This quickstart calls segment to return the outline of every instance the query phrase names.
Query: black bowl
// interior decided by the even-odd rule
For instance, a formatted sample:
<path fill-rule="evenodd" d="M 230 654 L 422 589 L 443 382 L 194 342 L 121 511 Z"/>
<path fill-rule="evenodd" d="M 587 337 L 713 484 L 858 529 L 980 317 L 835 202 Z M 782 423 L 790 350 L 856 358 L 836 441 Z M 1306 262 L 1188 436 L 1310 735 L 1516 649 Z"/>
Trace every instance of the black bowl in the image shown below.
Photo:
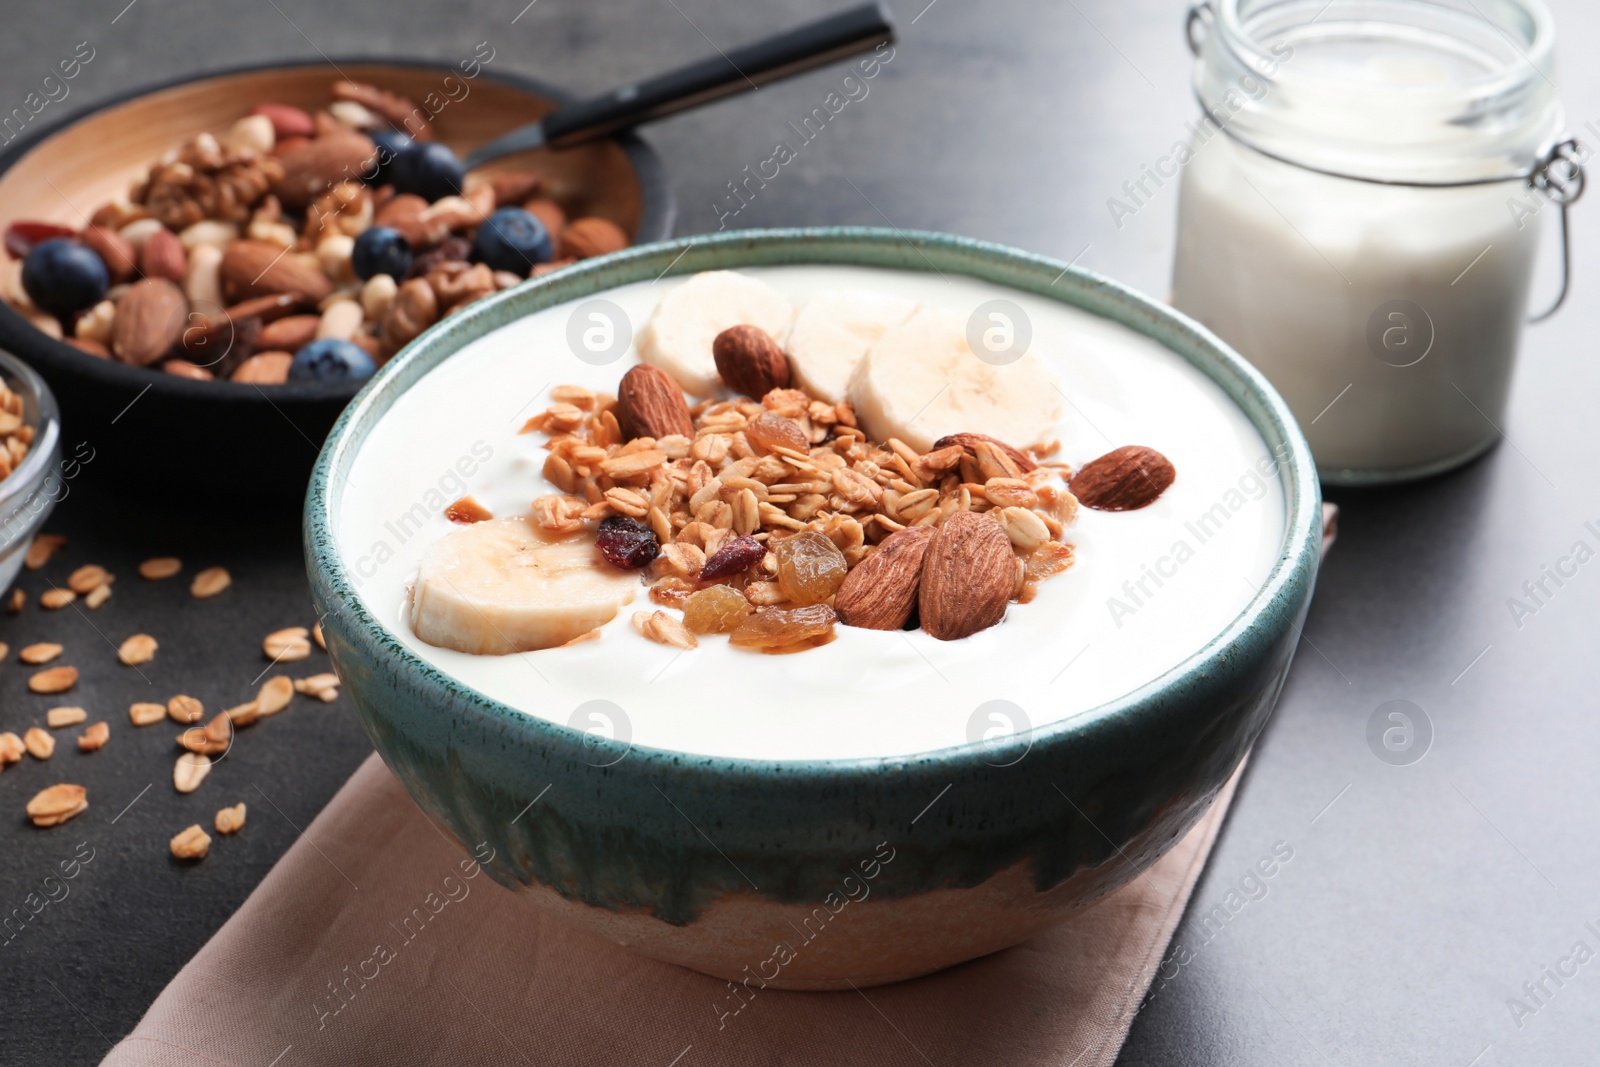
<path fill-rule="evenodd" d="M 444 85 L 448 101 L 433 119 L 437 136 L 460 152 L 568 102 L 570 95 L 533 79 L 481 69 L 475 78 L 436 60 L 338 60 L 254 66 L 189 78 L 120 95 L 68 120 L 32 130 L 0 153 L 0 228 L 15 220 L 38 219 L 81 228 L 96 207 L 121 194 L 161 154 L 205 129 L 219 132 L 258 102 L 273 101 L 312 107 L 326 104 L 328 84 L 340 77 L 376 84 L 420 99 Z M 325 435 L 360 383 L 295 383 L 261 386 L 225 381 L 194 381 L 91 356 L 44 334 L 10 306 L 0 301 L 0 344 L 40 372 L 60 401 L 66 442 L 88 441 L 97 453 L 94 476 L 139 494 L 298 498 Z M 637 135 L 624 133 L 603 141 L 558 152 L 543 150 L 501 160 L 484 170 L 539 169 L 553 195 L 589 213 L 606 215 L 630 231 L 636 244 L 669 236 L 676 207 L 661 158 Z"/>

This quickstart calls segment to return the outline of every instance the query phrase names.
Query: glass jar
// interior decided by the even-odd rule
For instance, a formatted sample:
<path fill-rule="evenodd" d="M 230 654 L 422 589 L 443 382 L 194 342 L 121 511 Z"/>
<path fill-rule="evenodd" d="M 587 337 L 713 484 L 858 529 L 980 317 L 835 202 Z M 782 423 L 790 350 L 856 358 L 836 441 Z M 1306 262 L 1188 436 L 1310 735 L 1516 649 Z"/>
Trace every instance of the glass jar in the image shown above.
<path fill-rule="evenodd" d="M 1217 0 L 1191 11 L 1190 34 L 1198 55 L 1195 88 L 1206 117 L 1196 129 L 1182 181 L 1172 302 L 1225 339 L 1267 375 L 1299 418 L 1325 482 L 1348 484 L 1400 481 L 1444 471 L 1476 457 L 1498 439 L 1529 292 L 1542 215 L 1562 213 L 1581 188 L 1579 149 L 1562 139 L 1563 117 L 1554 82 L 1553 20 L 1540 0 Z M 1546 176 L 1560 168 L 1554 193 Z"/>

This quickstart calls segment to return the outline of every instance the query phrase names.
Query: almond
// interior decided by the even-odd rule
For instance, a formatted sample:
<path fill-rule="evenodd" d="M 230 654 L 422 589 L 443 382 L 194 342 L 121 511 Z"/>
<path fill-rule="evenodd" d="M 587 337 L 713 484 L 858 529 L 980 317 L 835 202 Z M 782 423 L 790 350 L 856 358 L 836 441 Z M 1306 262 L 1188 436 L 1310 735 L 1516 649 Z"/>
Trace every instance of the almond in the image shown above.
<path fill-rule="evenodd" d="M 424 221 L 423 214 L 430 206 L 425 199 L 414 194 L 405 193 L 394 196 L 375 211 L 373 225 L 392 228 L 400 232 L 414 249 L 438 242 L 448 231 L 444 227 Z"/>
<path fill-rule="evenodd" d="M 640 364 L 629 370 L 622 378 L 618 390 L 618 405 L 624 427 L 629 436 L 660 438 L 674 434 L 694 438 L 695 431 L 683 391 L 674 379 L 660 368 L 647 364 Z"/>
<path fill-rule="evenodd" d="M 918 600 L 921 627 L 939 640 L 954 640 L 974 634 L 1001 621 L 1016 584 L 1016 559 L 1005 531 L 993 517 L 958 510 L 937 527 L 923 561 Z"/>
<path fill-rule="evenodd" d="M 1003 452 L 1019 469 L 1022 474 L 1037 469 L 1037 463 L 1031 456 L 1009 444 L 988 435 L 976 433 L 957 433 L 942 437 L 934 443 L 934 452 L 953 446 L 960 446 L 974 459 L 979 458 L 978 443 L 988 443 Z"/>
<path fill-rule="evenodd" d="M 183 359 L 169 359 L 163 363 L 161 369 L 167 374 L 186 379 L 204 381 L 214 380 L 214 375 L 206 368 Z"/>
<path fill-rule="evenodd" d="M 263 349 L 293 352 L 315 339 L 321 318 L 316 315 L 291 315 L 264 326 L 258 342 Z"/>
<path fill-rule="evenodd" d="M 713 343 L 713 354 L 721 379 L 733 390 L 758 400 L 774 389 L 788 389 L 791 379 L 790 367 L 786 356 L 768 333 L 756 326 L 741 323 L 719 333 Z"/>
<path fill-rule="evenodd" d="M 875 552 L 850 571 L 836 593 L 835 608 L 844 624 L 868 629 L 895 630 L 903 627 L 917 601 L 920 576 L 926 551 L 936 531 L 933 526 L 918 526 L 896 531 L 883 541 Z"/>
<path fill-rule="evenodd" d="M 319 268 L 306 263 L 290 252 L 269 243 L 251 240 L 237 240 L 228 245 L 224 252 L 221 268 L 221 280 L 224 293 L 229 300 L 244 300 L 248 298 L 300 294 L 311 303 L 319 303 L 332 293 L 332 283 Z"/>
<path fill-rule="evenodd" d="M 131 243 L 118 232 L 104 227 L 91 225 L 82 232 L 82 243 L 96 253 L 104 263 L 112 282 L 117 283 L 129 280 L 137 271 L 137 255 Z"/>
<path fill-rule="evenodd" d="M 283 177 L 275 183 L 272 190 L 285 207 L 297 210 L 305 208 L 341 181 L 356 180 L 369 171 L 376 152 L 374 141 L 364 135 L 341 127 L 304 144 L 294 147 L 277 155 L 283 167 Z"/>
<path fill-rule="evenodd" d="M 1175 468 L 1164 455 L 1148 447 L 1131 445 L 1118 448 L 1084 465 L 1073 477 L 1068 487 L 1082 506 L 1103 511 L 1125 511 L 1141 509 L 1155 501 L 1175 480 Z"/>
<path fill-rule="evenodd" d="M 557 240 L 567 224 L 566 213 L 557 201 L 547 198 L 534 198 L 521 205 L 542 222 L 553 240 Z"/>
<path fill-rule="evenodd" d="M 313 121 L 309 113 L 299 108 L 284 104 L 262 103 L 253 108 L 251 114 L 265 116 L 272 122 L 275 136 L 278 140 L 291 137 L 310 137 L 314 130 Z"/>
<path fill-rule="evenodd" d="M 630 242 L 625 232 L 611 220 L 596 216 L 589 216 L 572 220 L 561 231 L 558 241 L 559 248 L 558 257 L 565 258 L 585 259 L 617 251 L 628 247 Z"/>
<path fill-rule="evenodd" d="M 266 351 L 257 353 L 242 361 L 230 376 L 230 380 L 248 384 L 281 384 L 288 381 L 289 371 L 293 361 L 293 355 L 286 351 Z"/>
<path fill-rule="evenodd" d="M 506 172 L 491 176 L 488 180 L 494 195 L 496 207 L 521 206 L 538 192 L 543 182 L 542 175 L 536 172 Z"/>
<path fill-rule="evenodd" d="M 162 228 L 151 233 L 140 252 L 140 270 L 148 278 L 164 278 L 182 284 L 187 273 L 187 254 L 181 241 L 169 230 Z"/>
<path fill-rule="evenodd" d="M 87 354 L 99 358 L 110 358 L 110 351 L 103 343 L 91 339 L 74 337 L 65 339 L 66 343 Z"/>
<path fill-rule="evenodd" d="M 118 301 L 111 350 L 119 360 L 137 366 L 149 366 L 166 354 L 181 337 L 185 327 L 188 307 L 183 291 L 165 277 L 136 281 Z"/>

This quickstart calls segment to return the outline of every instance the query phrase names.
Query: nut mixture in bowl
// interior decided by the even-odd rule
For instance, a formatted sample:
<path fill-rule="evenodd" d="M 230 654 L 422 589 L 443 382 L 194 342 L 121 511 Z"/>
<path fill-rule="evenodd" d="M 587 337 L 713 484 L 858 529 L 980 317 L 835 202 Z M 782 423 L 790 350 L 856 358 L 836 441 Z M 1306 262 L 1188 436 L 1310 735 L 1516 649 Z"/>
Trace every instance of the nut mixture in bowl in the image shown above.
<path fill-rule="evenodd" d="M 339 79 L 331 85 L 327 108 L 315 112 L 264 100 L 225 130 L 200 135 L 156 160 L 124 197 L 99 206 L 81 229 L 50 222 L 16 221 L 4 232 L 7 261 L 0 296 L 41 330 L 93 356 L 192 379 L 224 379 L 260 385 L 297 381 L 361 381 L 425 327 L 484 296 L 577 260 L 626 248 L 629 236 L 613 221 L 597 216 L 568 218 L 568 205 L 544 193 L 538 172 L 508 172 L 473 181 L 451 148 L 436 140 L 422 110 L 407 98 L 372 85 Z"/>

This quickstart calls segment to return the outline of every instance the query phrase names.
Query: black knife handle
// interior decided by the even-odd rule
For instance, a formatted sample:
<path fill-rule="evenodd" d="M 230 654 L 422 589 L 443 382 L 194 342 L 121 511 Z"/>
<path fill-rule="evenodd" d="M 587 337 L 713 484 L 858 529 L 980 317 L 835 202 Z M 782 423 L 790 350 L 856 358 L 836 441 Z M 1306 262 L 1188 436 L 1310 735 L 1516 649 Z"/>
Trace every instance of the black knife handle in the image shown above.
<path fill-rule="evenodd" d="M 552 147 L 563 147 L 602 137 L 621 130 L 832 63 L 840 59 L 894 40 L 894 29 L 889 9 L 880 1 L 854 7 L 765 39 L 619 89 L 599 97 L 571 104 L 543 117 L 544 143 Z"/>

